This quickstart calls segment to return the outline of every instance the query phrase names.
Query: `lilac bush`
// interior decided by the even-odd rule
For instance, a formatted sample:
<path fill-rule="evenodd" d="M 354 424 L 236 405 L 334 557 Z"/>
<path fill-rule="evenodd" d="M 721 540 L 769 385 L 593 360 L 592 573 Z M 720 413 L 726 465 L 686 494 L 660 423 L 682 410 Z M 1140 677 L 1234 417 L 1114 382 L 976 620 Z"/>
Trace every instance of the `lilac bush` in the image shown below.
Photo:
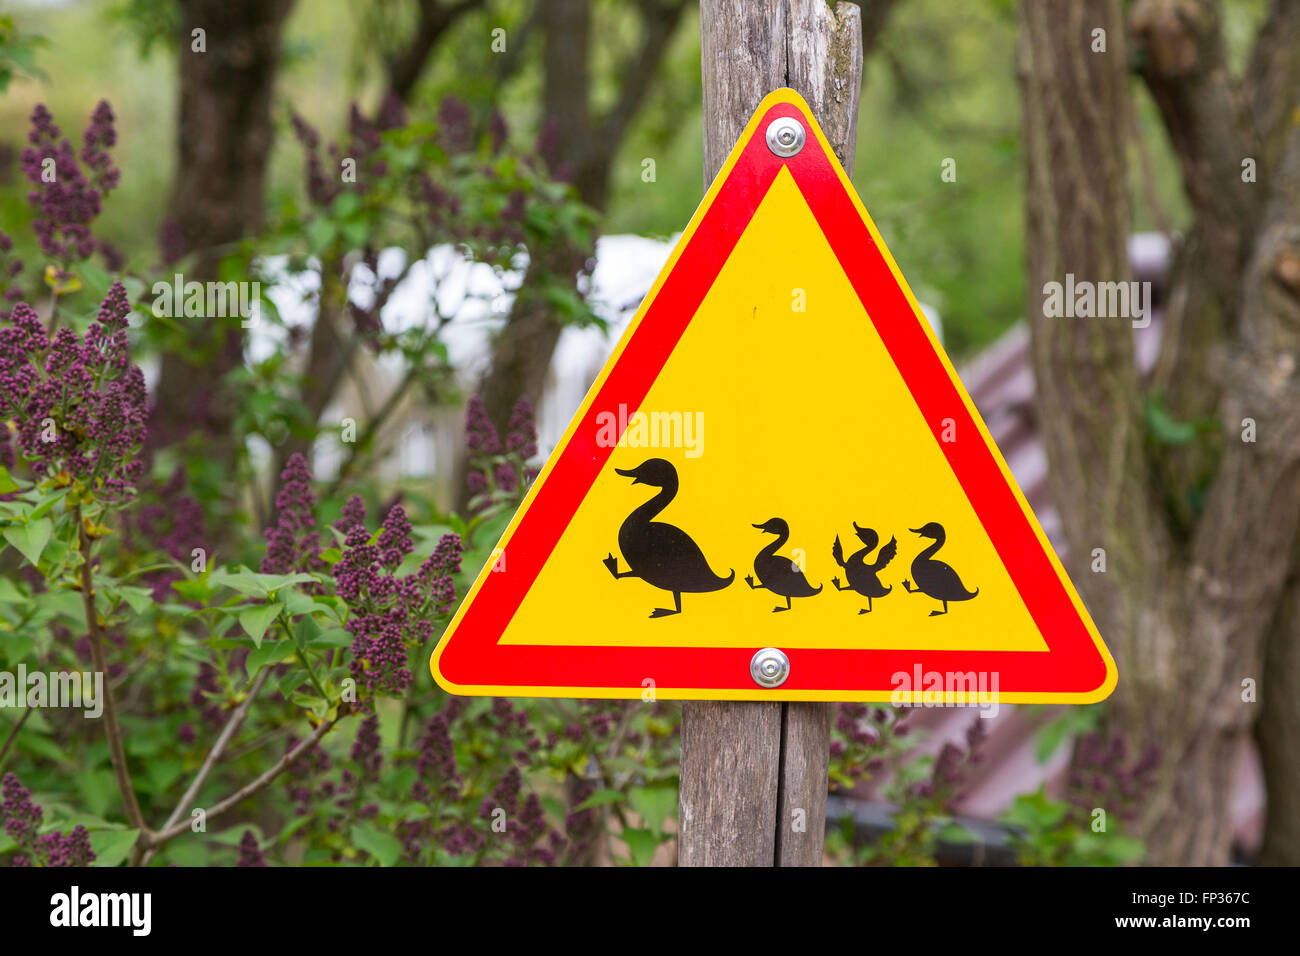
<path fill-rule="evenodd" d="M 13 772 L 5 774 L 0 784 L 0 821 L 3 825 L 3 831 L 14 846 L 11 862 L 12 866 L 36 866 L 59 867 L 88 866 L 97 859 L 89 841 L 89 834 L 85 826 L 79 825 L 66 833 L 55 831 L 41 832 L 44 813 L 42 807 L 32 802 L 30 793 Z"/>

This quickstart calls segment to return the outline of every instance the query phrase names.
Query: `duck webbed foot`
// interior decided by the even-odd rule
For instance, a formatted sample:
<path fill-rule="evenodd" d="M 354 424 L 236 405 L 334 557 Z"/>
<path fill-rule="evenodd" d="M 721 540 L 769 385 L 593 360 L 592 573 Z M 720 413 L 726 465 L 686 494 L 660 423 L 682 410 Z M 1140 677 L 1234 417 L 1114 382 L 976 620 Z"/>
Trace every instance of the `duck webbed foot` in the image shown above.
<path fill-rule="evenodd" d="M 928 616 L 939 616 L 948 613 L 948 602 L 943 600 L 943 610 L 932 610 Z"/>
<path fill-rule="evenodd" d="M 650 614 L 651 619 L 674 615 L 681 613 L 681 596 L 680 592 L 673 592 L 675 609 L 657 608 L 652 610 Z"/>
<path fill-rule="evenodd" d="M 752 575 L 747 575 L 745 580 L 751 589 L 763 589 L 767 586 L 761 583 L 756 584 Z"/>

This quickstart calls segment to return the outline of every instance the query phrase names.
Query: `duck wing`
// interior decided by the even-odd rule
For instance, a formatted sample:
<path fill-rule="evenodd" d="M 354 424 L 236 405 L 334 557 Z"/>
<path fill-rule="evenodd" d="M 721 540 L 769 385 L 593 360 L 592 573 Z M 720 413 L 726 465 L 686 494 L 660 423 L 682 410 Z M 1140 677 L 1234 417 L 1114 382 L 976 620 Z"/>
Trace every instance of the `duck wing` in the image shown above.
<path fill-rule="evenodd" d="M 712 572 L 701 549 L 687 533 L 674 526 L 659 522 L 651 522 L 642 529 L 637 543 L 643 565 L 637 569 L 643 579 L 654 586 L 667 590 L 687 592 L 700 592 L 716 590 L 729 584 L 735 575 L 724 578 Z"/>
<path fill-rule="evenodd" d="M 968 592 L 955 570 L 945 563 L 939 561 L 931 560 L 925 570 L 924 589 L 930 596 L 948 601 L 968 599 L 975 596 L 979 591 Z"/>
<path fill-rule="evenodd" d="M 878 572 L 884 568 L 896 557 L 897 551 L 897 544 L 896 537 L 891 536 L 891 540 L 881 548 L 878 554 L 876 562 L 872 566 L 872 570 Z"/>

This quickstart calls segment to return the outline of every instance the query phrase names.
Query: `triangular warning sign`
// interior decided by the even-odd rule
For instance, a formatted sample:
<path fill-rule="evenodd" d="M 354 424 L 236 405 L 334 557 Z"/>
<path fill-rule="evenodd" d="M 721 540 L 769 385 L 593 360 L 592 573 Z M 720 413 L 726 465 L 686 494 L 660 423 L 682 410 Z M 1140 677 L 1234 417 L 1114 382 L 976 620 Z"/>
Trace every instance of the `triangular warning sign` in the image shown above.
<path fill-rule="evenodd" d="M 431 659 L 440 685 L 457 694 L 685 699 L 899 701 L 918 703 L 1091 702 L 1106 697 L 1116 684 L 1115 664 L 883 242 L 801 97 L 780 89 L 761 104 L 499 544 L 502 558 L 481 572 Z"/>

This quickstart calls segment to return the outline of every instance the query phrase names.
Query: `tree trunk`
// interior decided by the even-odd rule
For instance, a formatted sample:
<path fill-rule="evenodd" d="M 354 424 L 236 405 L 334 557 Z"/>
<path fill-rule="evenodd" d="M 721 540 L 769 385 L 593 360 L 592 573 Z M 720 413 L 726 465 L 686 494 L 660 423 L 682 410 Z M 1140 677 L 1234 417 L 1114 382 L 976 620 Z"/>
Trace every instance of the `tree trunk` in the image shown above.
<path fill-rule="evenodd" d="M 1300 576 L 1293 575 L 1275 627 L 1269 637 L 1261 680 L 1260 716 L 1257 737 L 1266 784 L 1266 814 L 1264 835 L 1258 861 L 1261 865 L 1300 866 L 1300 762 L 1297 758 L 1297 740 L 1300 733 L 1300 694 L 1294 690 L 1300 687 Z"/>
<path fill-rule="evenodd" d="M 614 105 L 599 119 L 593 117 L 590 102 L 592 83 L 589 66 L 591 0 L 548 0 L 537 9 L 543 36 L 542 136 L 538 147 L 552 175 L 572 183 L 581 201 L 600 211 L 607 202 L 611 164 L 630 124 L 640 108 L 686 5 L 678 0 L 638 0 L 642 40 L 625 71 Z M 545 255 L 533 250 L 538 259 L 531 264 L 505 324 L 494 340 L 491 364 L 479 384 L 479 393 L 490 419 L 503 434 L 516 401 L 523 395 L 537 407 L 563 324 L 544 297 L 525 294 L 539 272 L 576 281 L 587 254 L 577 250 L 559 250 Z M 457 508 L 464 510 L 469 497 L 463 462 L 457 477 Z"/>
<path fill-rule="evenodd" d="M 832 705 L 819 703 L 689 702 L 683 705 L 679 843 L 679 865 L 814 866 L 822 864 Z M 754 4 L 739 0 L 704 0 L 701 9 L 705 185 L 714 178 L 762 98 L 776 88 L 792 87 L 806 99 L 840 160 L 851 175 L 862 71 L 861 14 L 857 6 L 842 2 L 833 10 L 822 0 L 792 0 L 779 4 Z"/>
<path fill-rule="evenodd" d="M 164 242 L 164 257 L 169 263 L 190 252 L 196 256 L 185 280 L 215 281 L 219 262 L 230 244 L 256 231 L 262 222 L 266 169 L 273 139 L 272 96 L 280 59 L 281 35 L 292 0 L 181 0 L 180 94 L 177 127 L 177 167 L 164 228 L 171 238 Z M 227 464 L 233 460 L 233 404 L 220 388 L 220 379 L 242 360 L 242 334 L 237 321 L 207 317 L 196 321 L 184 353 L 169 350 L 163 357 L 152 420 L 151 438 L 156 446 L 168 445 L 195 433 L 203 435 L 204 455 Z M 205 52 L 194 51 L 194 30 L 202 30 Z"/>
<path fill-rule="evenodd" d="M 1028 308 L 1038 403 L 1050 465 L 1051 484 L 1075 564 L 1073 577 L 1117 660 L 1121 680 L 1104 716 L 1107 735 L 1121 737 L 1131 756 L 1158 747 L 1161 761 L 1152 791 L 1140 795 L 1136 831 L 1147 842 L 1149 863 L 1218 865 L 1228 862 L 1232 835 L 1231 799 L 1241 757 L 1258 710 L 1242 697 L 1242 681 L 1260 675 L 1264 640 L 1286 583 L 1300 511 L 1300 410 L 1296 372 L 1300 341 L 1294 295 L 1276 281 L 1279 264 L 1295 251 L 1292 162 L 1300 166 L 1300 148 L 1289 153 L 1262 204 L 1262 229 L 1236 241 L 1208 217 L 1224 214 L 1221 199 L 1187 185 L 1199 217 L 1193 231 L 1200 243 L 1243 261 L 1237 289 L 1212 293 L 1231 307 L 1209 312 L 1213 320 L 1194 346 L 1198 363 L 1209 348 L 1219 353 L 1220 450 L 1204 503 L 1191 526 L 1174 534 L 1145 427 L 1129 317 L 1067 319 L 1044 316 L 1044 283 L 1055 281 L 1125 282 L 1129 277 L 1124 251 L 1129 225 L 1123 131 L 1130 127 L 1123 28 L 1116 0 L 1023 0 L 1020 56 L 1027 179 Z M 1207 43 L 1182 46 L 1184 87 L 1161 105 L 1167 116 L 1204 116 L 1225 106 L 1191 71 L 1192 56 Z M 1212 155 L 1222 148 L 1204 133 L 1186 138 L 1186 147 Z M 1093 548 L 1107 551 L 1106 574 L 1088 572 Z M 1241 440 L 1245 418 L 1256 421 L 1258 441 Z M 1105 30 L 1106 52 L 1092 52 L 1097 28 Z M 1236 188 L 1219 180 L 1213 190 Z M 1205 131 L 1202 118 L 1187 124 Z"/>

